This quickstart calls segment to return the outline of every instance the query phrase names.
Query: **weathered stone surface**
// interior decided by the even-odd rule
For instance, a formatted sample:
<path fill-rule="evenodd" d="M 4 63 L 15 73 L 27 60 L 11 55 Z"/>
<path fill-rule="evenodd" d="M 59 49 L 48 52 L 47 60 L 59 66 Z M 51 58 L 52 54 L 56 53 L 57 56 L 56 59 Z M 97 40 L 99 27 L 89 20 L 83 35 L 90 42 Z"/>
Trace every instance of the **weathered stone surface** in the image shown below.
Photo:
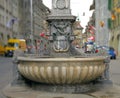
<path fill-rule="evenodd" d="M 19 62 L 18 69 L 23 76 L 31 80 L 42 83 L 57 84 L 74 84 L 78 83 L 80 84 L 88 82 L 93 80 L 102 75 L 105 69 L 104 59 L 106 58 L 100 57 L 82 58 L 48 58 L 32 58 L 26 57 L 28 58 L 22 57 L 20 57 L 18 58 Z"/>

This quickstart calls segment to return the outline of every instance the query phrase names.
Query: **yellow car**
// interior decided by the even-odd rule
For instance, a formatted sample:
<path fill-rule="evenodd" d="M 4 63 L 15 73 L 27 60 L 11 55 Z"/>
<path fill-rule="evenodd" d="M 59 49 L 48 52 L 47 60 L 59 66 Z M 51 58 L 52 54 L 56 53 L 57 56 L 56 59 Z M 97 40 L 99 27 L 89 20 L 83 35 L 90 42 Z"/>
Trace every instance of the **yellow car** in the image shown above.
<path fill-rule="evenodd" d="M 5 47 L 1 45 L 0 46 L 0 55 L 4 55 L 5 51 Z"/>
<path fill-rule="evenodd" d="M 8 42 L 7 46 L 5 48 L 5 56 L 9 56 L 12 57 L 14 53 L 15 50 L 19 48 L 24 51 L 26 51 L 27 47 L 26 49 L 26 41 L 23 39 L 9 39 Z"/>

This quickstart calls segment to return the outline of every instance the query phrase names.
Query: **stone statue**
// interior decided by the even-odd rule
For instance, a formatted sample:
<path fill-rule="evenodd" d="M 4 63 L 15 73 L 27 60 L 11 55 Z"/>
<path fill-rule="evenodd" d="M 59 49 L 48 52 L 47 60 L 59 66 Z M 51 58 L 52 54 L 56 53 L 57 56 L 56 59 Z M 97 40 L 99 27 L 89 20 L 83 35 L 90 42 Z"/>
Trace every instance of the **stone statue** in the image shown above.
<path fill-rule="evenodd" d="M 69 0 L 55 0 L 53 6 L 54 4 L 54 8 L 62 9 L 70 7 L 69 6 Z"/>
<path fill-rule="evenodd" d="M 61 22 L 55 24 L 55 22 L 53 25 L 57 32 L 56 31 L 57 35 L 67 35 L 70 31 L 69 27 L 70 29 L 70 23 L 69 22 L 65 22 L 61 21 Z"/>

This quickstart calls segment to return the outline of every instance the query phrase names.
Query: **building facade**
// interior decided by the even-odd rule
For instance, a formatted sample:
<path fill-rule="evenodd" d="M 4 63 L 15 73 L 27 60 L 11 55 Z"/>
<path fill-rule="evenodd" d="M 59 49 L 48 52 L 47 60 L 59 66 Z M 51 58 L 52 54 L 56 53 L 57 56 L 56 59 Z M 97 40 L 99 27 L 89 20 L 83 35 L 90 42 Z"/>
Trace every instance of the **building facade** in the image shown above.
<path fill-rule="evenodd" d="M 96 39 L 97 44 L 104 45 L 108 45 L 114 47 L 118 56 L 120 56 L 120 0 L 105 0 L 107 1 L 101 0 L 92 0 L 96 2 L 94 3 L 90 6 L 91 11 L 93 9 L 95 9 L 95 20 L 96 26 L 95 24 L 96 30 L 96 35 L 95 33 Z"/>
<path fill-rule="evenodd" d="M 108 46 L 109 44 L 109 31 L 108 24 L 108 20 L 110 16 L 110 13 L 108 9 L 108 0 L 95 0 L 95 20 L 96 34 L 95 33 L 96 39 L 96 43 L 103 46 L 104 45 Z"/>
<path fill-rule="evenodd" d="M 12 26 L 11 20 L 13 19 L 17 19 L 18 17 L 18 12 L 19 14 L 18 10 L 18 6 L 19 6 L 18 0 L 0 0 L 0 39 L 2 40 L 0 40 L 2 44 L 5 44 L 3 45 L 7 44 L 7 41 L 9 38 L 17 36 L 18 28 L 18 22 L 15 22 L 15 20 Z"/>
<path fill-rule="evenodd" d="M 109 20 L 110 36 L 110 45 L 114 47 L 118 55 L 120 56 L 120 0 L 109 0 L 109 4 L 108 7 L 111 13 L 111 17 Z"/>
<path fill-rule="evenodd" d="M 31 0 L 20 0 L 23 2 L 20 2 L 20 7 L 19 12 L 21 13 L 20 16 L 21 21 L 20 22 L 20 27 L 21 37 L 27 39 L 31 39 L 31 35 L 33 36 L 37 36 L 45 29 L 44 27 L 44 23 L 46 19 L 46 17 L 49 13 L 50 12 L 48 8 L 43 4 L 42 0 L 32 0 L 33 1 L 31 6 L 31 2 L 30 2 Z M 32 10 L 31 8 L 32 6 Z"/>
<path fill-rule="evenodd" d="M 3 42 L 3 45 L 7 44 L 7 40 L 10 38 L 23 38 L 27 40 L 28 38 L 29 40 L 34 36 L 39 36 L 40 32 L 41 32 L 45 29 L 44 25 L 46 18 L 46 17 L 50 12 L 50 10 L 43 4 L 42 0 L 0 0 L 0 40 L 2 44 Z"/>

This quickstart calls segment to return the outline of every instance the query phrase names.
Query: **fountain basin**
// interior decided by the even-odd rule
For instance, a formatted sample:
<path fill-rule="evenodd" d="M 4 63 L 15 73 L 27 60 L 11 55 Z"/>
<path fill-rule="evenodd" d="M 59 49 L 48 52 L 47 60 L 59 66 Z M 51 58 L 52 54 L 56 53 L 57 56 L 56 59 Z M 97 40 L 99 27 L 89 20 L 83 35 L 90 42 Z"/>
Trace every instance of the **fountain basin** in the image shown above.
<path fill-rule="evenodd" d="M 93 80 L 94 80 L 103 74 L 105 69 L 105 64 L 104 62 L 105 58 L 100 56 L 98 57 L 93 57 L 77 58 L 73 57 L 65 58 L 44 58 L 26 57 L 18 57 L 19 64 L 18 65 L 18 69 L 20 73 L 21 74 L 26 78 L 31 80 L 34 81 L 42 83 L 53 84 L 80 84 L 87 83 Z"/>

